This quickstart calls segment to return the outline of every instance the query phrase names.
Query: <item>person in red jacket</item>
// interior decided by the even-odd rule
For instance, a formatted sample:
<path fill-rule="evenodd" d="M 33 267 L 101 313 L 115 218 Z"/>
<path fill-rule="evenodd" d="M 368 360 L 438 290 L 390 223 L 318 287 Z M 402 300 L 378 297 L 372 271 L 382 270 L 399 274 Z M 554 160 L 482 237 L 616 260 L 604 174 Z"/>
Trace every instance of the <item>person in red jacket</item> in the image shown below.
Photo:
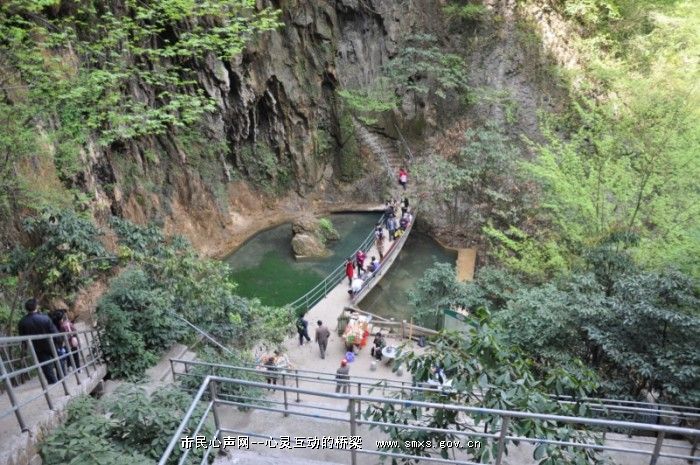
<path fill-rule="evenodd" d="M 403 188 L 405 191 L 408 180 L 408 173 L 404 168 L 400 168 L 398 174 L 398 181 L 399 183 Z"/>
<path fill-rule="evenodd" d="M 347 275 L 349 282 L 349 286 L 350 284 L 351 286 L 354 275 L 354 266 L 353 262 L 351 258 L 347 258 L 346 261 L 345 267 L 346 277 Z"/>

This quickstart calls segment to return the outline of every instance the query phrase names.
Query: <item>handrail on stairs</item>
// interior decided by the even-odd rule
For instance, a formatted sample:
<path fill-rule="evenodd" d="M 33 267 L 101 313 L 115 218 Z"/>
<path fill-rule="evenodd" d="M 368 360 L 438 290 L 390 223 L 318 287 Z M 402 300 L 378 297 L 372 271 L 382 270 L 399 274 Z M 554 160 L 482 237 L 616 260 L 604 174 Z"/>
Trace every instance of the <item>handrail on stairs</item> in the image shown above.
<path fill-rule="evenodd" d="M 234 352 L 216 340 L 206 332 L 189 321 L 183 317 L 179 315 L 175 315 L 175 317 L 183 322 L 193 329 L 202 336 L 219 348 L 225 352 L 230 355 L 234 355 Z"/>

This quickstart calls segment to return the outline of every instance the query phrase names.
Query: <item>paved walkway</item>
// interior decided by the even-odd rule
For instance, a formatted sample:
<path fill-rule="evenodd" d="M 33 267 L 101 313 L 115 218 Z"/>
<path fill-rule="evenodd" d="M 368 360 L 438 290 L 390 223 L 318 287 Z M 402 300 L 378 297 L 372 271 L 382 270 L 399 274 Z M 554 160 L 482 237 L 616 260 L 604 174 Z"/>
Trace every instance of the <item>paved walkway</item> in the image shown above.
<path fill-rule="evenodd" d="M 348 292 L 348 281 L 345 277 L 329 294 L 308 311 L 305 318 L 309 321 L 309 334 L 311 342 L 304 341 L 303 347 L 299 345 L 298 337 L 295 332 L 294 337 L 285 341 L 284 348 L 293 366 L 300 369 L 334 373 L 346 353 L 344 341 L 337 333 L 337 319 L 343 311 L 344 307 L 351 304 Z M 370 370 L 372 359 L 369 352 L 372 339 L 371 335 L 367 346 L 363 348 L 350 365 L 350 376 L 368 376 L 385 379 L 410 381 L 410 375 L 397 376 L 386 363 L 379 363 L 375 372 Z M 314 333 L 317 326 L 317 320 L 321 320 L 331 330 L 331 336 L 328 343 L 325 359 L 321 359 L 319 347 L 314 341 Z M 373 245 L 367 255 L 367 264 L 372 256 L 380 257 Z M 390 337 L 386 340 L 389 345 L 400 345 L 402 341 Z"/>

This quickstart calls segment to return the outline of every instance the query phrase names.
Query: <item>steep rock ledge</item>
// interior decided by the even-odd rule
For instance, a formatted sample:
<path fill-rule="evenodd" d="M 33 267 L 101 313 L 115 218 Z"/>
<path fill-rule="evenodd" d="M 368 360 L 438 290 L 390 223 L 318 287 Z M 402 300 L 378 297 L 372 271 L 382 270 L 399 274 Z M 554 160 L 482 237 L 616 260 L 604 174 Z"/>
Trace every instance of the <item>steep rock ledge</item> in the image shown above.
<path fill-rule="evenodd" d="M 310 205 L 324 205 L 318 212 L 337 209 L 348 203 L 373 203 L 382 196 L 381 182 L 377 178 L 371 154 L 358 152 L 356 143 L 352 153 L 343 153 L 342 145 L 355 136 L 341 124 L 343 114 L 334 92 L 339 85 L 360 85 L 371 81 L 379 73 L 381 65 L 395 52 L 399 36 L 413 29 L 422 9 L 435 8 L 435 1 L 412 2 L 408 7 L 389 0 L 294 2 L 281 4 L 284 27 L 262 36 L 233 61 L 224 62 L 212 56 L 202 63 L 198 78 L 205 91 L 216 102 L 217 110 L 207 115 L 202 126 L 188 132 L 176 131 L 126 144 L 115 143 L 106 148 L 88 145 L 83 156 L 86 168 L 72 183 L 94 195 L 93 210 L 98 221 L 114 213 L 139 223 L 156 220 L 169 232 L 185 234 L 204 254 L 222 254 L 231 244 L 230 237 L 246 236 L 252 226 L 264 227 Z M 339 182 L 340 156 L 361 157 L 366 170 L 349 182 Z"/>

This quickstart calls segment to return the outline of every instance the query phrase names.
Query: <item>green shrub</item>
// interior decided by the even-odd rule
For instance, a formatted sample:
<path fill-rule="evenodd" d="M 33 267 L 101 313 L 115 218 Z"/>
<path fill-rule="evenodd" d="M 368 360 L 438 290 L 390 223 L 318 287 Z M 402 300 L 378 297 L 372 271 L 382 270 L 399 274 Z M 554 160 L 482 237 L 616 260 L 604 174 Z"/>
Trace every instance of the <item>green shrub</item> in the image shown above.
<path fill-rule="evenodd" d="M 110 289 L 102 298 L 98 304 L 97 310 L 98 322 L 104 330 L 103 351 L 112 375 L 119 378 L 132 378 L 142 376 L 147 368 L 156 362 L 158 355 L 178 340 L 185 334 L 183 324 L 174 317 L 170 309 L 171 301 L 164 291 L 156 287 L 143 270 L 139 268 L 129 268 L 112 282 Z"/>
<path fill-rule="evenodd" d="M 470 21 L 478 21 L 484 18 L 488 12 L 488 10 L 485 5 L 481 4 L 473 3 L 459 4 L 461 3 L 451 3 L 444 6 L 443 11 L 448 18 L 453 20 Z"/>
<path fill-rule="evenodd" d="M 151 465 L 161 456 L 179 425 L 192 399 L 187 393 L 173 387 L 161 389 L 149 397 L 143 388 L 128 383 L 117 388 L 114 393 L 98 401 L 86 396 L 77 397 L 68 405 L 68 417 L 66 423 L 53 432 L 40 446 L 40 453 L 45 465 Z M 184 434 L 192 433 L 203 412 L 203 407 L 199 407 Z M 201 433 L 212 439 L 212 428 L 206 423 Z M 181 453 L 176 449 L 169 463 L 175 463 Z M 201 458 L 203 450 L 193 450 L 191 455 Z"/>
<path fill-rule="evenodd" d="M 339 233 L 334 227 L 331 220 L 328 218 L 320 218 L 319 221 L 319 225 L 321 237 L 324 243 L 331 240 L 335 240 L 339 239 Z"/>

